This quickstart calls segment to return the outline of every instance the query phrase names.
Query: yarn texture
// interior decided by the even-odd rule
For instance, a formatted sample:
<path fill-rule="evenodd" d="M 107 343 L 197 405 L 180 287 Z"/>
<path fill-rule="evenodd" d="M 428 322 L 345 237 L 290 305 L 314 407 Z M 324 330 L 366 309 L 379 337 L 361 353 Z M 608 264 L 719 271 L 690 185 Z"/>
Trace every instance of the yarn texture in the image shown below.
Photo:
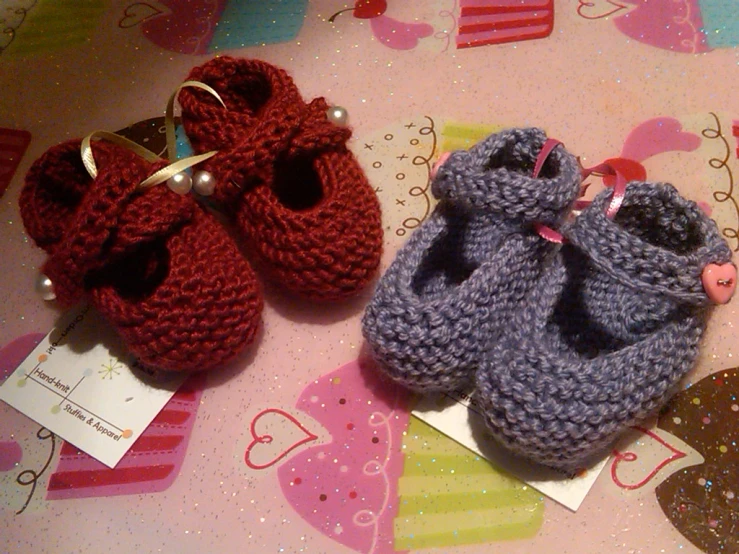
<path fill-rule="evenodd" d="M 541 278 L 543 271 L 557 246 L 541 238 L 534 230 L 535 222 L 557 227 L 563 222 L 580 192 L 580 170 L 577 160 L 561 146 L 556 147 L 544 164 L 539 177 L 532 177 L 536 159 L 546 140 L 546 134 L 540 129 L 512 129 L 491 136 L 466 151 L 455 151 L 439 169 L 432 183 L 432 192 L 440 200 L 430 217 L 415 231 L 381 279 L 363 317 L 362 330 L 370 351 L 379 368 L 392 379 L 411 389 L 422 392 L 457 390 L 471 384 L 483 354 L 491 341 L 495 341 Z"/>
<path fill-rule="evenodd" d="M 193 69 L 187 79 L 204 82 L 216 90 L 225 102 L 226 108 L 210 95 L 198 89 L 186 88 L 179 93 L 184 128 L 196 154 L 217 149 L 218 154 L 202 165 L 216 177 L 217 183 L 213 197 L 231 213 L 249 246 L 261 259 L 275 283 L 308 299 L 335 300 L 355 295 L 372 280 L 379 266 L 383 237 L 379 202 L 357 161 L 345 145 L 352 131 L 333 124 L 327 118 L 328 103 L 321 97 L 306 104 L 290 76 L 283 70 L 260 60 L 234 58 L 222 56 Z"/>
<path fill-rule="evenodd" d="M 635 182 L 628 184 L 622 206 L 612 220 L 604 215 L 613 192 L 605 189 L 563 232 L 568 241 L 558 252 L 518 313 L 513 314 L 505 332 L 492 346 L 476 374 L 476 400 L 494 437 L 517 454 L 565 471 L 573 471 L 595 461 L 622 431 L 662 407 L 681 379 L 693 366 L 710 307 L 701 282 L 701 272 L 708 263 L 729 263 L 732 253 L 715 225 L 696 204 L 685 199 L 670 184 Z"/>
<path fill-rule="evenodd" d="M 254 273 L 231 238 L 191 196 L 182 196 L 161 185 L 141 190 L 137 185 L 167 163 L 149 163 L 123 147 L 95 141 L 92 148 L 100 172 L 93 180 L 82 165 L 79 140 L 72 140 L 51 148 L 31 166 L 19 199 L 21 215 L 28 235 L 49 254 L 42 270 L 52 280 L 57 299 L 62 306 L 71 306 L 86 297 L 117 331 L 142 364 L 152 368 L 177 371 L 197 371 L 217 368 L 235 356 L 254 339 L 261 318 L 262 298 Z"/>

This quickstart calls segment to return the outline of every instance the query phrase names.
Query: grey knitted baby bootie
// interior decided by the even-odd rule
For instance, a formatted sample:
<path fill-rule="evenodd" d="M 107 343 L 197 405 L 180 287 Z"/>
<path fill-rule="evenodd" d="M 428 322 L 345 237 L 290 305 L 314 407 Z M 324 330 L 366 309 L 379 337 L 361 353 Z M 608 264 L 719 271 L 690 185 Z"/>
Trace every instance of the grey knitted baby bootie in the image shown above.
<path fill-rule="evenodd" d="M 363 317 L 363 333 L 372 355 L 380 369 L 397 382 L 420 392 L 457 390 L 472 383 L 479 359 L 490 341 L 494 339 L 538 281 L 544 266 L 557 247 L 534 232 L 535 223 L 557 228 L 567 216 L 580 191 L 580 170 L 577 160 L 560 145 L 548 155 L 537 177 L 533 176 L 538 155 L 547 143 L 545 133 L 538 129 L 513 129 L 493 135 L 468 150 L 453 152 L 439 169 L 432 183 L 432 192 L 440 201 L 432 214 L 414 233 L 381 279 Z"/>
<path fill-rule="evenodd" d="M 588 465 L 604 452 L 620 432 L 659 409 L 693 365 L 713 293 L 705 277 L 718 267 L 734 277 L 718 281 L 718 287 L 728 287 L 733 292 L 736 268 L 730 264 L 732 252 L 713 223 L 696 204 L 681 197 L 672 185 L 635 182 L 626 187 L 623 202 L 612 217 L 605 215 L 614 192 L 604 190 L 564 232 L 567 242 L 555 258 L 546 276 L 532 292 L 528 306 L 513 319 L 505 336 L 493 347 L 477 374 L 477 400 L 494 437 L 514 452 L 552 467 L 572 471 Z"/>

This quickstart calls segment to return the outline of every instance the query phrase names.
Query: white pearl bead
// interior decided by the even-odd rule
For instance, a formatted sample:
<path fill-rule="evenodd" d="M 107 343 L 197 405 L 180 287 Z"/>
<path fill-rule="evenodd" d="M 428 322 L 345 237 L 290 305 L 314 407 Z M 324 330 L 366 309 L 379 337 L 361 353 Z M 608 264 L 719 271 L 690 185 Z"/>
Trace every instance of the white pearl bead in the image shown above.
<path fill-rule="evenodd" d="M 348 117 L 348 113 L 346 109 L 340 106 L 331 106 L 327 111 L 327 116 L 330 121 L 335 124 L 342 127 L 347 125 Z"/>
<path fill-rule="evenodd" d="M 167 180 L 167 186 L 173 191 L 179 194 L 183 195 L 188 194 L 192 187 L 192 179 L 186 172 L 181 172 L 176 174 Z"/>
<path fill-rule="evenodd" d="M 195 173 L 192 180 L 193 182 L 193 188 L 198 195 L 207 196 L 212 195 L 215 189 L 215 179 L 212 174 L 204 170 L 200 170 Z"/>
<path fill-rule="evenodd" d="M 57 297 L 53 289 L 53 284 L 50 278 L 43 274 L 39 274 L 36 279 L 35 286 L 35 290 L 44 300 L 49 301 L 53 300 Z"/>

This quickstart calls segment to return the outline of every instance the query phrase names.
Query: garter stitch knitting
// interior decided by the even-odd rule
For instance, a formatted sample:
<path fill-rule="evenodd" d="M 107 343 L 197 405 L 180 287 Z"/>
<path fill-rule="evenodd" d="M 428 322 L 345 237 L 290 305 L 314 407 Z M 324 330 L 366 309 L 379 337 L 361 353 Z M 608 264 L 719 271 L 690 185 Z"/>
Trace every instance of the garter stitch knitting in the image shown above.
<path fill-rule="evenodd" d="M 554 149 L 544 164 L 539 177 L 532 177 L 536 159 L 546 140 L 545 132 L 538 129 L 512 129 L 490 136 L 467 151 L 455 151 L 439 169 L 432 183 L 432 192 L 440 201 L 431 215 L 411 236 L 380 281 L 362 320 L 363 334 L 380 369 L 397 382 L 420 392 L 456 390 L 470 384 L 484 351 L 499 334 L 537 283 L 556 246 L 540 237 L 534 230 L 535 222 L 557 227 L 562 223 L 579 194 L 581 181 L 578 161 L 561 146 Z"/>
<path fill-rule="evenodd" d="M 701 283 L 701 272 L 708 263 L 729 263 L 732 253 L 715 225 L 696 204 L 681 197 L 673 185 L 632 182 L 626 189 L 624 202 L 613 220 L 604 215 L 613 191 L 603 191 L 564 232 L 569 242 L 565 244 L 519 314 L 513 316 L 507 331 L 493 347 L 477 373 L 477 401 L 494 436 L 514 452 L 552 467 L 568 471 L 587 466 L 624 430 L 660 408 L 683 376 L 693 367 L 708 311 L 708 299 Z"/>
<path fill-rule="evenodd" d="M 327 120 L 328 105 L 322 97 L 305 104 L 294 82 L 285 71 L 260 60 L 238 59 L 222 56 L 193 69 L 188 78 L 206 83 L 217 91 L 227 105 L 225 109 L 212 96 L 194 88 L 185 88 L 179 93 L 184 127 L 195 153 L 218 150 L 218 154 L 202 165 L 216 177 L 217 183 L 214 198 L 230 211 L 252 250 L 263 260 L 273 279 L 281 286 L 310 299 L 335 300 L 353 295 L 369 283 L 379 266 L 382 247 L 382 228 L 379 202 L 354 156 L 345 145 L 352 132 Z"/>
<path fill-rule="evenodd" d="M 79 140 L 72 140 L 51 148 L 30 167 L 19 201 L 21 215 L 28 235 L 50 255 L 42 270 L 52 281 L 60 305 L 69 306 L 86 297 L 111 324 L 143 365 L 163 370 L 194 371 L 216 368 L 231 359 L 253 340 L 260 321 L 262 301 L 255 275 L 228 234 L 191 197 L 177 194 L 163 184 L 142 190 L 137 185 L 167 163 L 151 164 L 125 148 L 103 142 L 94 142 L 92 148 L 100 172 L 94 180 L 90 177 L 82 163 Z"/>

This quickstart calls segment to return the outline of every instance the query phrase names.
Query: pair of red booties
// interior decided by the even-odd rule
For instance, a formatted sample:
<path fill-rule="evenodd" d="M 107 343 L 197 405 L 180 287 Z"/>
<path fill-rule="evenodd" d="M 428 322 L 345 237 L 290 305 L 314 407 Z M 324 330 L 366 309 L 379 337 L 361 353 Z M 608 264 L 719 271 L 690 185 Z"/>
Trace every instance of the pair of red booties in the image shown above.
<path fill-rule="evenodd" d="M 191 194 L 179 194 L 166 186 L 138 187 L 141 182 L 168 164 L 164 161 L 152 163 L 119 145 L 96 140 L 91 147 L 99 171 L 94 179 L 86 170 L 80 154 L 81 140 L 55 145 L 30 167 L 20 198 L 20 211 L 28 234 L 49 256 L 41 271 L 51 279 L 57 300 L 68 307 L 86 296 L 115 328 L 142 365 L 157 369 L 179 371 L 209 370 L 223 365 L 253 341 L 261 320 L 263 299 L 256 275 L 229 234 Z M 226 107 L 201 89 L 185 88 L 179 94 L 183 125 L 195 153 L 219 152 L 196 168 L 209 172 L 216 182 L 212 197 L 231 215 L 248 249 L 260 259 L 267 275 L 278 287 L 315 301 L 337 301 L 354 295 L 371 281 L 378 268 L 383 244 L 379 201 L 346 143 L 351 131 L 328 120 L 328 106 L 323 97 L 306 104 L 288 73 L 263 61 L 220 57 L 192 70 L 188 79 L 205 83 L 218 92 Z"/>

